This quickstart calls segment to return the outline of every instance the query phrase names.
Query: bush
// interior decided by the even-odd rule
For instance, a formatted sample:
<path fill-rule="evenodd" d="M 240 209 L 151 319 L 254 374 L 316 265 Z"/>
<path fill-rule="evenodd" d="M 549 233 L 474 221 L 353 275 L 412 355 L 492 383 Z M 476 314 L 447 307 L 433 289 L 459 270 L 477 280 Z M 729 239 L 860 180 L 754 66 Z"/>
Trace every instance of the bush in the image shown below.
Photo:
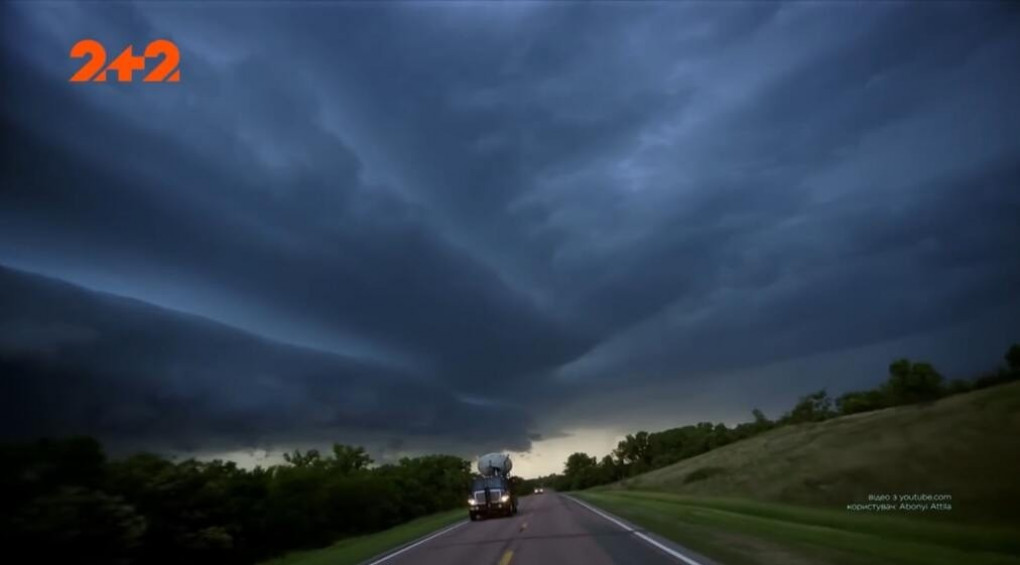
<path fill-rule="evenodd" d="M 886 404 L 884 395 L 878 390 L 850 392 L 841 395 L 836 401 L 836 405 L 840 414 L 846 415 L 876 410 L 884 408 Z"/>
<path fill-rule="evenodd" d="M 793 424 L 822 421 L 833 417 L 837 414 L 832 410 L 832 402 L 825 390 L 821 390 L 814 393 L 801 397 L 795 407 L 780 420 L 780 424 Z"/>
<path fill-rule="evenodd" d="M 913 363 L 906 359 L 901 359 L 892 363 L 889 368 L 890 375 L 882 390 L 889 405 L 900 405 L 928 401 L 936 399 L 943 395 L 944 391 L 942 385 L 943 378 L 934 368 L 931 364 L 924 362 Z"/>

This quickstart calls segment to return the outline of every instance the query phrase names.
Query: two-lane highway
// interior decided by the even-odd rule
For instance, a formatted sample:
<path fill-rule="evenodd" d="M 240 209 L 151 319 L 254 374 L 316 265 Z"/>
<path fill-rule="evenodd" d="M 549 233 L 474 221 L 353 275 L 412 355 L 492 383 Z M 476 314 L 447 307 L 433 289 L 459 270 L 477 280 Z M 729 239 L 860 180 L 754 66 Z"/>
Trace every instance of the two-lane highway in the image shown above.
<path fill-rule="evenodd" d="M 656 547 L 623 527 L 568 498 L 554 493 L 521 498 L 518 515 L 508 518 L 492 518 L 484 521 L 463 523 L 440 535 L 402 551 L 370 562 L 374 565 L 643 565 L 711 564 L 701 561 L 685 560 Z"/>

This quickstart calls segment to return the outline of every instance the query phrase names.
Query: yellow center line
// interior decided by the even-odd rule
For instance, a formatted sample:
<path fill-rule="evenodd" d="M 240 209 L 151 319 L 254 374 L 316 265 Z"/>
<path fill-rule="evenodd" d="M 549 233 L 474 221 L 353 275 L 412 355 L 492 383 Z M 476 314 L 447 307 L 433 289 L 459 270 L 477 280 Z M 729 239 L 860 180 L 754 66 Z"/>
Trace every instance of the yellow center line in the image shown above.
<path fill-rule="evenodd" d="M 502 557 L 498 565 L 509 565 L 510 562 L 513 556 L 513 550 L 507 550 Z"/>

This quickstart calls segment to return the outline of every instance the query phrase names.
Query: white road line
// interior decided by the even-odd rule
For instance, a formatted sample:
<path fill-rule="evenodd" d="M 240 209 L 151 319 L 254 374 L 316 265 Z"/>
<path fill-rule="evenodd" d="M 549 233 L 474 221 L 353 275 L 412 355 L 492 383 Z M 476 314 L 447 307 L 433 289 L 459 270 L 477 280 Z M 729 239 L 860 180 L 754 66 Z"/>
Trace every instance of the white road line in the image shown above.
<path fill-rule="evenodd" d="M 380 564 L 423 544 L 435 538 L 447 533 L 468 523 L 466 520 L 465 520 L 422 539 L 407 546 L 370 563 L 367 565 L 375 565 Z"/>
<path fill-rule="evenodd" d="M 646 542 L 665 552 L 671 556 L 689 565 L 704 565 L 668 547 L 646 535 L 632 528 L 628 525 L 580 500 L 571 496 L 566 497 L 603 518 L 613 523 Z"/>

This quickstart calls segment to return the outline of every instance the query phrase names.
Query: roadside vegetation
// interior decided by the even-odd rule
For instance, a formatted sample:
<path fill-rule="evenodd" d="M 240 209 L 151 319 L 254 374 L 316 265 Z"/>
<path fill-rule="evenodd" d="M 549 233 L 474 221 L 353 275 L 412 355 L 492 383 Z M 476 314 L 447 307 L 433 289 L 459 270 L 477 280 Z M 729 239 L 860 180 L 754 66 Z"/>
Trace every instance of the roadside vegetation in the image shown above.
<path fill-rule="evenodd" d="M 1020 344 L 1014 344 L 1006 353 L 1004 366 L 969 379 L 946 380 L 930 363 L 899 359 L 890 364 L 888 377 L 882 385 L 870 390 L 848 392 L 835 398 L 830 397 L 826 390 L 815 391 L 800 398 L 791 409 L 776 420 L 771 420 L 759 410 L 753 410 L 751 421 L 730 427 L 721 423 L 704 422 L 652 433 L 641 431 L 626 436 L 611 453 L 600 458 L 584 453 L 574 453 L 566 460 L 563 473 L 532 479 L 525 484 L 529 488 L 540 484 L 561 490 L 579 490 L 618 482 L 679 463 L 726 446 L 778 430 L 806 424 L 816 424 L 851 415 L 873 414 L 890 408 L 908 406 L 927 407 L 937 400 L 1020 380 Z M 693 483 L 727 471 L 706 465 L 684 480 Z M 850 446 L 867 443 L 866 437 L 844 438 L 838 440 Z M 874 432 L 880 437 L 892 429 L 876 427 L 861 433 Z M 989 430 L 989 435 L 1003 437 L 1002 431 Z M 861 476 L 857 483 L 867 485 L 867 477 Z M 937 439 L 941 436 L 927 436 L 915 440 Z"/>
<path fill-rule="evenodd" d="M 1020 530 L 1020 449 L 1020 381 L 943 399 L 929 405 L 906 406 L 812 423 L 784 427 L 751 439 L 735 443 L 673 465 L 600 488 L 604 489 L 657 491 L 693 496 L 720 496 L 812 506 L 848 512 L 847 504 L 868 504 L 869 498 L 889 494 L 950 495 L 951 510 L 908 514 L 914 518 L 975 524 L 1011 523 Z"/>
<path fill-rule="evenodd" d="M 363 448 L 335 445 L 329 454 L 296 451 L 286 456 L 286 464 L 248 470 L 229 462 L 174 461 L 146 453 L 120 460 L 108 460 L 97 441 L 85 437 L 0 447 L 0 487 L 5 507 L 0 526 L 7 550 L 15 555 L 31 555 L 37 562 L 125 565 L 212 565 L 251 564 L 298 549 L 329 546 L 339 539 L 354 538 L 328 551 L 328 555 L 364 555 L 368 551 L 382 551 L 429 527 L 442 525 L 448 515 L 443 515 L 374 537 L 360 537 L 442 511 L 462 507 L 471 467 L 460 457 L 437 455 L 402 459 L 399 463 L 375 466 Z"/>
<path fill-rule="evenodd" d="M 1020 565 L 1020 480 L 1020 450 L 1016 449 L 1020 430 L 1020 346 L 1009 349 L 1006 366 L 971 380 L 946 382 L 928 363 L 893 362 L 887 382 L 875 390 L 850 393 L 831 402 L 823 390 L 807 395 L 779 420 L 771 423 L 757 412 L 755 421 L 732 428 L 702 424 L 658 433 L 629 435 L 612 454 L 599 461 L 583 453 L 570 456 L 564 474 L 541 479 L 546 485 L 576 491 L 575 496 L 727 565 L 867 565 L 878 563 L 893 565 Z M 930 495 L 944 498 L 938 506 L 867 506 L 885 495 Z"/>

